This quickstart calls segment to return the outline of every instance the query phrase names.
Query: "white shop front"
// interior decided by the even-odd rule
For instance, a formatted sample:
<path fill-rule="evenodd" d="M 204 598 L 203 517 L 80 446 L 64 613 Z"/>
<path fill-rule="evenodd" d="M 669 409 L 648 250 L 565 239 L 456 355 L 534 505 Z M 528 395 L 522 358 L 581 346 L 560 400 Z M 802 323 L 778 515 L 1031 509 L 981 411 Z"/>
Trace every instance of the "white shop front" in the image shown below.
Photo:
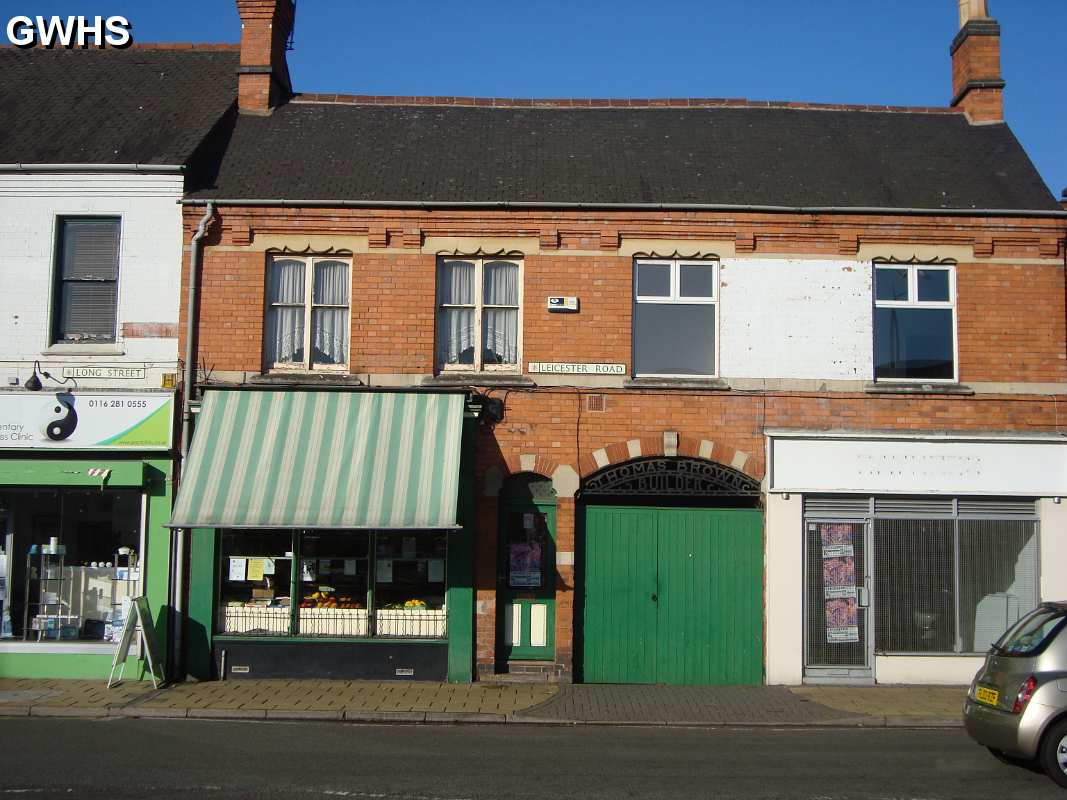
<path fill-rule="evenodd" d="M 1041 601 L 1067 599 L 1067 501 L 1067 442 L 1061 436 L 1038 434 L 939 434 L 807 431 L 767 430 L 766 529 L 766 658 L 768 683 L 968 684 L 989 646 L 1007 626 Z"/>

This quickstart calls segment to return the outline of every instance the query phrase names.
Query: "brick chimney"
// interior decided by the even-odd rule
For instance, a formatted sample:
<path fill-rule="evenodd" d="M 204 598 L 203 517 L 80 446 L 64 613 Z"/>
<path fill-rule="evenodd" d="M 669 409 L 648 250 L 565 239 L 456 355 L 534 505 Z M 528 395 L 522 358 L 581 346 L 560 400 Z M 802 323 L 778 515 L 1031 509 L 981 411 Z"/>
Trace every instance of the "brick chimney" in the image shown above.
<path fill-rule="evenodd" d="M 953 41 L 950 50 L 952 61 L 953 95 L 950 106 L 964 108 L 973 123 L 1003 122 L 1003 91 L 1005 84 L 1001 76 L 1000 59 L 1000 28 L 998 23 L 988 15 L 987 0 L 958 0 L 960 29 Z"/>
<path fill-rule="evenodd" d="M 235 0 L 242 25 L 238 87 L 238 109 L 242 113 L 267 115 L 276 106 L 286 101 L 293 93 L 286 58 L 286 46 L 293 27 L 295 11 L 295 0 Z"/>

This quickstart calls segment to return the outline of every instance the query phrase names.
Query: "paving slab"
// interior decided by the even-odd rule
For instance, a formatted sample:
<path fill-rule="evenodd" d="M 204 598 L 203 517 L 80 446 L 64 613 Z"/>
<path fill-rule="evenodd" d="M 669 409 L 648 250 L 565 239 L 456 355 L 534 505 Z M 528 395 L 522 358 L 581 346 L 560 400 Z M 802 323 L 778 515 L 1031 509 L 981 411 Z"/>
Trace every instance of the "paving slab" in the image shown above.
<path fill-rule="evenodd" d="M 604 723 L 633 722 L 647 724 L 663 724 L 684 722 L 719 724 L 730 723 L 743 724 L 755 722 L 777 723 L 790 721 L 804 723 L 861 716 L 854 712 L 846 712 L 825 706 L 793 693 L 786 687 L 762 686 L 670 686 L 648 685 L 571 685 L 562 687 L 553 698 L 516 713 L 517 717 L 529 716 L 544 719 L 564 719 Z"/>
<path fill-rule="evenodd" d="M 872 716 L 901 717 L 960 717 L 966 697 L 967 686 L 913 686 L 881 685 L 866 687 L 844 686 L 804 686 L 790 688 L 793 694 L 824 706 L 847 712 Z"/>

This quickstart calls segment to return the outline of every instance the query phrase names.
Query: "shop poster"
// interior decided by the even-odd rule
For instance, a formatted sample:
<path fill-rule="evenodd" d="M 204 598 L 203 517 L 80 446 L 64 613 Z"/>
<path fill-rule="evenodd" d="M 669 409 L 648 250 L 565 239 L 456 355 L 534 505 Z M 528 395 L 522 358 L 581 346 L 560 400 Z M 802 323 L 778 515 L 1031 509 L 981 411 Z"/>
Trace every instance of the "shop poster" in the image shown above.
<path fill-rule="evenodd" d="M 246 580 L 246 558 L 230 558 L 229 563 L 228 580 L 233 581 L 242 581 Z"/>
<path fill-rule="evenodd" d="M 389 583 L 393 582 L 393 560 L 378 560 L 376 563 L 376 578 L 377 582 L 385 583 Z"/>
<path fill-rule="evenodd" d="M 509 587 L 514 588 L 523 588 L 540 587 L 542 583 L 542 548 L 540 542 L 536 541 L 514 542 L 509 544 Z"/>
<path fill-rule="evenodd" d="M 850 643 L 859 642 L 859 630 L 858 621 L 859 613 L 852 525 L 848 524 L 820 524 L 827 643 Z"/>
<path fill-rule="evenodd" d="M 247 560 L 247 571 L 246 578 L 250 581 L 256 581 L 263 580 L 264 576 L 264 559 L 260 558 L 251 558 Z"/>
<path fill-rule="evenodd" d="M 430 559 L 428 567 L 428 582 L 433 583 L 444 583 L 445 565 L 444 559 Z"/>

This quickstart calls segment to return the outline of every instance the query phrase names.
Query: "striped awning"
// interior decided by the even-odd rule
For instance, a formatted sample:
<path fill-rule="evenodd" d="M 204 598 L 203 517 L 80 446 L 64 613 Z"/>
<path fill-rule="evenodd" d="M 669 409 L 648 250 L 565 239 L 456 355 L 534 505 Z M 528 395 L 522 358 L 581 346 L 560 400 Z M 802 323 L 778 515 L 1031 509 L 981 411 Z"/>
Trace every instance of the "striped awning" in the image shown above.
<path fill-rule="evenodd" d="M 455 528 L 464 395 L 455 394 L 378 393 L 374 392 L 213 390 L 206 393 L 186 467 L 169 527 L 354 528 Z"/>

